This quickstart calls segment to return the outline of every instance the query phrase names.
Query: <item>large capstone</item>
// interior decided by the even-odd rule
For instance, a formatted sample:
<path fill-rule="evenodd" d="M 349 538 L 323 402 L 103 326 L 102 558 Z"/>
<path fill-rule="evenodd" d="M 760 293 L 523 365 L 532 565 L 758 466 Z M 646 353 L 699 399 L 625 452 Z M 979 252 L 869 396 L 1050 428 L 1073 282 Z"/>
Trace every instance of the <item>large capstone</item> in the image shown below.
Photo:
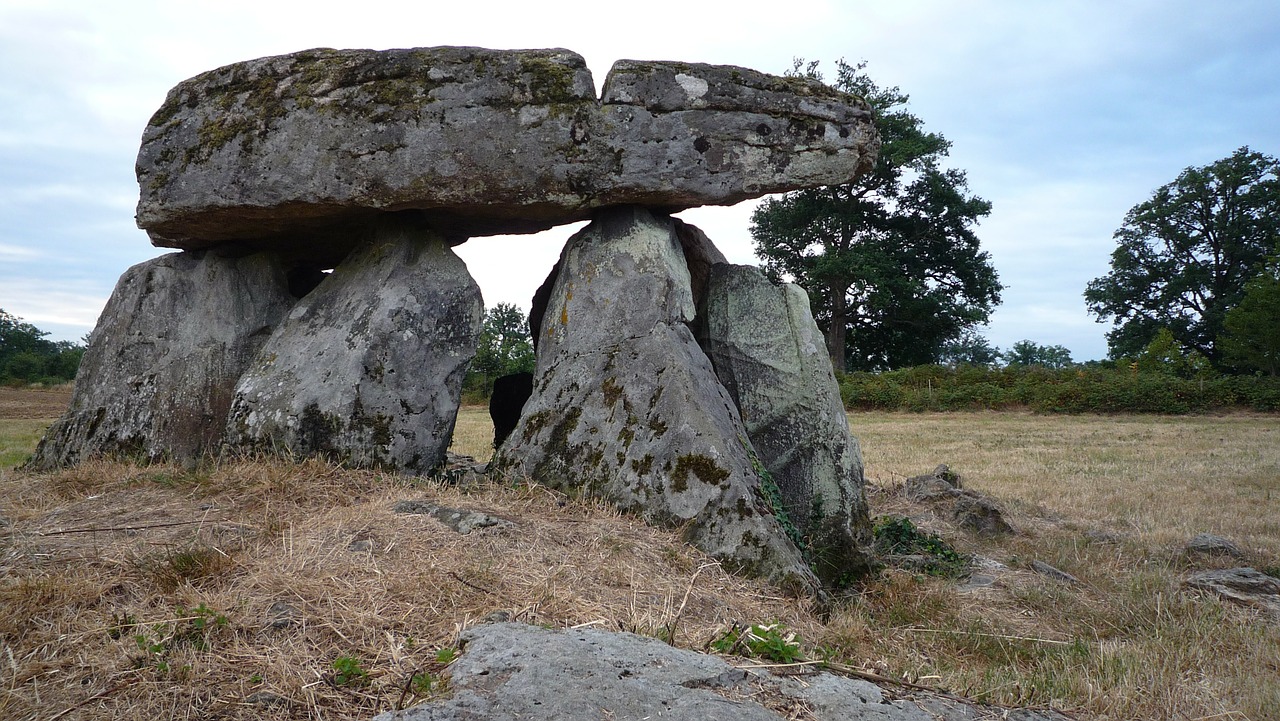
<path fill-rule="evenodd" d="M 850 432 L 838 386 L 822 336 L 812 316 L 808 296 L 798 285 L 773 283 L 756 267 L 727 264 L 715 264 L 710 270 L 700 316 L 701 342 L 720 380 L 734 400 L 751 441 L 780 492 L 788 517 L 808 541 L 817 575 L 828 586 L 841 586 L 866 573 L 871 565 L 863 547 L 870 541 L 870 522 L 864 491 L 863 468 L 859 445 Z"/>
<path fill-rule="evenodd" d="M 450 237 L 532 232 L 588 218 L 594 208 L 634 202 L 668 212 L 706 204 L 728 204 L 774 192 L 849 182 L 869 167 L 879 146 L 865 102 L 814 81 L 768 75 L 744 68 L 668 62 L 619 61 L 606 79 L 602 99 L 596 97 L 592 77 L 580 55 L 564 50 L 497 50 L 439 47 L 384 51 L 318 49 L 238 63 L 201 74 L 176 86 L 146 128 L 136 167 L 142 193 L 136 218 L 157 246 L 196 249 L 224 243 L 287 251 L 330 266 L 352 248 L 353 230 L 379 211 L 417 210 L 436 229 Z"/>
<path fill-rule="evenodd" d="M 389 218 L 378 224 L 371 237 L 308 296 L 302 299 L 271 336 L 256 361 L 238 383 L 228 425 L 228 439 L 241 450 L 291 453 L 297 457 L 320 456 L 352 466 L 396 469 L 413 475 L 430 471 L 444 459 L 456 419 L 464 372 L 476 349 L 484 310 L 479 288 L 441 236 L 399 219 Z"/>
<path fill-rule="evenodd" d="M 818 585 L 777 513 L 776 497 L 761 480 L 759 464 L 735 406 L 686 325 L 695 315 L 689 276 L 673 220 L 637 207 L 604 210 L 566 245 L 542 323 L 534 391 L 514 432 L 500 449 L 492 466 L 501 472 L 530 477 L 548 486 L 603 497 L 653 523 L 684 528 L 690 542 L 737 570 L 768 578 L 799 591 L 811 591 Z"/>
<path fill-rule="evenodd" d="M 294 301 L 284 268 L 266 254 L 232 259 L 209 252 L 171 253 L 134 266 L 123 273 L 93 332 L 78 372 L 69 411 L 48 430 L 28 466 L 45 469 L 74 464 L 98 454 L 113 454 L 190 463 L 219 450 L 235 383 Z"/>

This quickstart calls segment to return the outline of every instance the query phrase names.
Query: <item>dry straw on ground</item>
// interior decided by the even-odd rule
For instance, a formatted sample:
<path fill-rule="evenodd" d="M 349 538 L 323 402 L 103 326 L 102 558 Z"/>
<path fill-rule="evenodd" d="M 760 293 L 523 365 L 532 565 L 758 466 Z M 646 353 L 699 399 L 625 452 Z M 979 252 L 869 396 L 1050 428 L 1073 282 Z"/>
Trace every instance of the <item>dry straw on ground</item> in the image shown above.
<path fill-rule="evenodd" d="M 910 415 L 870 414 L 851 418 L 866 453 L 874 512 L 907 514 L 961 548 L 1006 563 L 992 586 L 963 590 L 958 582 L 890 569 L 821 618 L 809 604 L 782 597 L 765 585 L 729 576 L 669 530 L 652 529 L 593 501 L 573 499 L 530 485 L 461 488 L 378 473 L 341 470 L 322 463 L 226 463 L 199 470 L 100 462 L 55 474 L 0 473 L 0 719 L 190 718 L 304 719 L 365 717 L 447 691 L 446 661 L 461 627 L 499 616 L 555 626 L 590 624 L 663 637 L 698 650 L 735 622 L 776 622 L 800 635 L 807 655 L 1004 704 L 1055 705 L 1080 718 L 1280 719 L 1280 630 L 1269 619 L 1180 587 L 1187 570 L 1228 561 L 1185 558 L 1178 545 L 1199 531 L 1233 537 L 1257 567 L 1280 567 L 1280 534 L 1273 509 L 1280 486 L 1279 425 L 1273 417 L 1067 418 L 1009 414 Z M 908 503 L 898 488 L 903 477 L 928 470 L 946 461 L 973 487 L 1001 501 L 1020 534 L 1006 539 L 982 540 L 952 527 L 946 514 Z M 391 506 L 408 498 L 479 510 L 511 520 L 515 527 L 459 535 L 427 515 L 394 513 Z M 487 416 L 469 408 L 459 421 L 457 450 L 487 456 Z M 1043 560 L 1082 579 L 1078 586 L 1031 573 L 1031 560 Z M 1104 542 L 1086 540 L 1096 530 L 1113 534 Z"/>

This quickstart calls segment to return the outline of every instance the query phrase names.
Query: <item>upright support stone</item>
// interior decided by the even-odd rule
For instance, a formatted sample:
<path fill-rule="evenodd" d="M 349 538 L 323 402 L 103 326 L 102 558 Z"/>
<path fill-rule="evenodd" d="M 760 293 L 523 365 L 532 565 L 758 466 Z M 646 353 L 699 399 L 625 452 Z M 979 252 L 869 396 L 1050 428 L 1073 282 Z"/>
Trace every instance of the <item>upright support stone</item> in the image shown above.
<path fill-rule="evenodd" d="M 736 403 L 750 439 L 781 493 L 788 517 L 808 540 L 817 574 L 825 585 L 839 587 L 866 573 L 870 564 L 863 547 L 870 541 L 870 522 L 864 491 L 863 469 L 859 445 L 850 433 L 838 387 L 821 334 L 812 318 L 808 296 L 798 285 L 772 283 L 755 267 L 719 263 L 711 268 L 701 315 L 701 342 L 719 378 Z"/>
<path fill-rule="evenodd" d="M 478 286 L 441 236 L 392 216 L 381 221 L 371 238 L 296 306 L 268 341 L 258 359 L 238 383 L 229 421 L 228 439 L 243 450 L 287 451 L 301 457 L 320 456 L 357 467 L 385 467 L 416 474 L 429 472 L 443 460 L 455 423 L 464 372 L 476 351 L 484 308 Z"/>
<path fill-rule="evenodd" d="M 754 452 L 735 407 L 686 325 L 695 315 L 689 276 L 672 220 L 632 207 L 604 210 L 566 246 L 542 324 L 534 391 L 516 428 L 499 451 L 493 465 L 496 471 L 528 476 L 552 487 L 601 496 L 653 523 L 684 528 L 689 540 L 733 569 L 770 579 L 799 591 L 814 591 L 817 582 L 774 512 L 758 473 Z"/>
<path fill-rule="evenodd" d="M 172 253 L 131 267 L 121 276 L 92 336 L 80 367 L 69 411 L 49 429 L 28 466 L 39 470 L 74 464 L 103 453 L 191 463 L 219 449 L 235 383 L 276 325 L 294 303 L 284 268 L 269 254 L 230 259 L 211 252 Z"/>

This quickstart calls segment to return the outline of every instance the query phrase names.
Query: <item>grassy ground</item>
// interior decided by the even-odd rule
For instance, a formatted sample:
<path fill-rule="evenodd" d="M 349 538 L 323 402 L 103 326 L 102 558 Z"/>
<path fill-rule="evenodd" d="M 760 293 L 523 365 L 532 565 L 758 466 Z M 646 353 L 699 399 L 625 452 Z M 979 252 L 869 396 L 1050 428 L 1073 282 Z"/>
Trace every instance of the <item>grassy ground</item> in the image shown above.
<path fill-rule="evenodd" d="M 1280 568 L 1280 534 L 1272 495 L 1280 492 L 1280 424 L 1275 417 L 1058 417 L 994 413 L 850 416 L 864 449 L 874 513 L 907 515 L 960 548 L 1006 564 L 985 587 L 891 568 L 821 619 L 807 603 L 781 598 L 765 585 L 730 577 L 666 531 L 650 529 L 597 503 L 565 498 L 537 486 L 458 488 L 318 464 L 239 463 L 198 471 L 99 463 L 47 476 L 0 471 L 0 718 L 149 718 L 179 716 L 241 718 L 346 718 L 388 709 L 436 694 L 458 629 L 494 611 L 552 626 L 588 623 L 670 637 L 680 646 L 702 648 L 735 621 L 780 622 L 800 636 L 806 654 L 1000 703 L 1057 706 L 1081 718 L 1280 719 L 1280 626 L 1260 615 L 1184 589 L 1180 580 L 1195 567 L 1228 565 L 1228 561 L 1185 558 L 1179 546 L 1201 530 L 1225 535 L 1244 547 L 1254 567 Z M 944 509 L 909 503 L 900 490 L 903 477 L 926 472 L 946 462 L 973 488 L 1000 501 L 1019 534 L 989 541 L 955 529 Z M 517 522 L 516 530 L 459 536 L 425 516 L 392 513 L 391 504 L 408 497 L 488 511 Z M 463 410 L 453 450 L 485 458 L 489 453 L 488 418 L 482 409 Z M 0 419 L 0 454 L 21 455 L 33 446 L 31 428 Z M 1079 585 L 1050 580 L 1027 569 L 1037 559 L 1078 576 Z"/>

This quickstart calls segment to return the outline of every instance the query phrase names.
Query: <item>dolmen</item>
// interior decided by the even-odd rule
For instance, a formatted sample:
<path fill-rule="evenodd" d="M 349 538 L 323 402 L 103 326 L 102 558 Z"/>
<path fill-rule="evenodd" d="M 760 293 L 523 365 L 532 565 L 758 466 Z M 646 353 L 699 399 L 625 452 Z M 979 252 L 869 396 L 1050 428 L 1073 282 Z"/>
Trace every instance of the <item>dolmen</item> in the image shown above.
<path fill-rule="evenodd" d="M 141 194 L 136 220 L 155 246 L 178 250 L 126 270 L 90 338 L 68 412 L 50 428 L 27 467 L 52 470 L 104 454 L 189 464 L 228 454 L 321 457 L 347 466 L 427 475 L 444 461 L 459 406 L 463 375 L 477 348 L 483 312 L 481 291 L 452 247 L 490 235 L 529 233 L 585 219 L 532 303 L 537 363 L 527 398 L 490 464 L 490 474 L 603 498 L 656 524 L 680 529 L 688 540 L 735 571 L 768 579 L 798 594 L 842 587 L 866 572 L 869 527 L 859 446 L 850 434 L 832 369 L 803 289 L 773 282 L 756 268 L 729 264 L 705 233 L 671 215 L 687 208 L 851 181 L 870 169 L 880 146 L 866 102 L 811 80 L 763 74 L 746 68 L 675 62 L 618 61 L 599 94 L 582 57 L 569 51 L 441 47 L 383 51 L 318 49 L 234 64 L 190 78 L 172 89 L 144 132 L 136 167 Z"/>

